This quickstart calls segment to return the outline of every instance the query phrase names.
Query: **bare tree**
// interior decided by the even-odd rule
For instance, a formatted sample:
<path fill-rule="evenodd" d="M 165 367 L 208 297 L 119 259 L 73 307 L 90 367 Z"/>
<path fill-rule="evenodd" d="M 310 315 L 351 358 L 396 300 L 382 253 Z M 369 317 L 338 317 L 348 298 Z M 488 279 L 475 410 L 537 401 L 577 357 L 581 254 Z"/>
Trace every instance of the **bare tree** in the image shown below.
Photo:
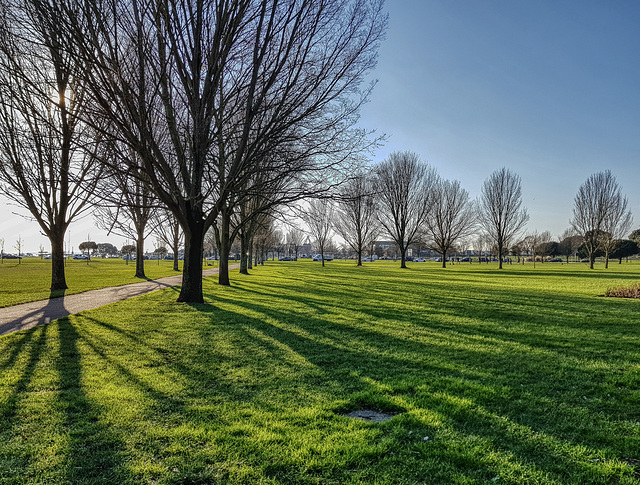
<path fill-rule="evenodd" d="M 479 221 L 497 249 L 500 270 L 502 268 L 503 258 L 506 250 L 515 237 L 524 227 L 529 218 L 527 211 L 522 206 L 521 181 L 518 175 L 503 167 L 503 168 L 492 173 L 483 184 L 481 191 L 479 214 Z"/>
<path fill-rule="evenodd" d="M 272 260 L 280 257 L 281 252 L 284 253 L 285 243 L 285 236 L 281 229 L 276 229 L 275 227 L 271 229 L 271 234 L 269 238 L 270 249 L 272 254 Z"/>
<path fill-rule="evenodd" d="M 460 182 L 438 179 L 433 188 L 433 195 L 431 208 L 425 220 L 425 226 L 431 241 L 430 248 L 442 255 L 442 268 L 446 267 L 447 254 L 454 248 L 457 241 L 473 233 L 476 223 L 476 211 L 470 200 L 468 192 L 460 186 Z"/>
<path fill-rule="evenodd" d="M 249 275 L 248 271 L 252 266 L 253 239 L 258 230 L 269 220 L 278 206 L 284 202 L 295 189 L 290 184 L 286 177 L 281 177 L 277 180 L 270 180 L 273 175 L 271 170 L 257 171 L 245 178 L 245 183 L 231 191 L 226 203 L 222 205 L 221 215 L 214 225 L 217 243 L 221 250 L 221 258 L 224 259 L 232 242 L 238 237 L 241 247 L 241 256 L 240 273 Z M 229 281 L 226 265 L 222 264 L 219 271 L 219 284 L 228 285 Z M 273 161 L 278 158 L 277 154 L 271 154 L 267 159 Z"/>
<path fill-rule="evenodd" d="M 359 173 L 345 184 L 338 199 L 337 209 L 335 213 L 334 229 L 357 255 L 357 266 L 362 266 L 362 255 L 365 249 L 372 246 L 379 232 L 379 224 L 376 217 L 376 209 L 373 180 L 363 173 Z"/>
<path fill-rule="evenodd" d="M 184 239 L 179 222 L 175 216 L 169 211 L 162 207 L 159 207 L 154 214 L 154 221 L 152 224 L 156 231 L 161 241 L 165 244 L 170 247 L 173 254 L 173 271 L 179 271 L 179 251 L 184 241 Z"/>
<path fill-rule="evenodd" d="M 219 260 L 220 256 L 216 240 L 214 229 L 210 228 L 205 235 L 203 249 L 203 253 Z"/>
<path fill-rule="evenodd" d="M 543 245 L 547 243 L 551 240 L 551 233 L 547 231 L 540 233 L 536 230 L 526 236 L 523 242 L 525 247 L 530 251 L 533 257 L 533 264 L 535 269 L 536 261 L 536 256 L 539 252 L 539 248 Z"/>
<path fill-rule="evenodd" d="M 136 267 L 135 278 L 145 278 L 144 259 L 144 241 L 156 228 L 151 224 L 157 205 L 150 183 L 146 174 L 142 169 L 139 158 L 133 151 L 128 158 L 123 152 L 117 160 L 111 162 L 101 183 L 98 192 L 101 196 L 100 204 L 95 207 L 94 214 L 96 224 L 109 233 L 113 232 L 127 238 L 132 238 L 136 243 Z M 114 153 L 118 152 L 114 144 L 109 144 L 110 148 L 114 149 Z"/>
<path fill-rule="evenodd" d="M 627 198 L 622 195 L 621 189 L 615 178 L 610 171 L 606 171 L 593 174 L 581 185 L 574 200 L 573 217 L 571 221 L 572 227 L 584 238 L 583 246 L 589 258 L 591 270 L 594 266 L 596 253 L 600 249 L 604 251 L 607 246 L 611 250 L 608 242 L 616 238 L 612 233 L 621 234 L 627 231 L 631 223 L 631 215 L 627 208 Z"/>
<path fill-rule="evenodd" d="M 21 258 L 22 260 L 21 254 L 24 241 L 19 234 L 18 238 L 14 247 L 18 252 L 18 264 L 21 264 Z"/>
<path fill-rule="evenodd" d="M 289 249 L 293 252 L 295 260 L 299 259 L 298 258 L 298 254 L 299 248 L 303 243 L 305 236 L 304 232 L 300 229 L 296 227 L 292 227 L 286 234 L 286 238 Z"/>
<path fill-rule="evenodd" d="M 159 237 L 154 244 L 154 249 L 153 253 L 156 255 L 157 261 L 157 263 L 158 267 L 160 264 L 160 260 L 164 259 L 167 253 L 168 253 L 168 249 L 162 245 L 163 242 Z"/>
<path fill-rule="evenodd" d="M 406 268 L 406 256 L 407 248 L 419 237 L 422 224 L 428 213 L 432 198 L 432 190 L 437 176 L 435 170 L 425 163 L 421 161 L 419 156 L 412 152 L 392 152 L 387 159 L 377 165 L 375 169 L 375 186 L 380 206 L 378 213 L 378 219 L 382 227 L 398 246 L 401 257 L 401 268 Z"/>
<path fill-rule="evenodd" d="M 488 238 L 485 233 L 478 234 L 473 243 L 474 249 L 478 257 L 478 263 L 481 263 L 482 261 L 483 254 L 486 249 L 488 245 Z"/>
<path fill-rule="evenodd" d="M 227 230 L 249 176 L 271 169 L 271 182 L 283 176 L 303 187 L 298 196 L 320 190 L 364 147 L 370 145 L 368 134 L 354 129 L 359 108 L 372 88 L 360 89 L 363 80 L 375 65 L 377 50 L 387 24 L 380 0 L 354 0 L 323 2 L 271 2 L 267 0 L 240 0 L 196 2 L 138 0 L 97 2 L 70 2 L 66 17 L 73 42 L 69 50 L 92 66 L 85 73 L 86 85 L 102 114 L 142 159 L 157 196 L 179 220 L 185 236 L 185 257 L 180 301 L 203 302 L 201 259 L 204 234 L 218 219 L 221 226 L 221 274 L 226 270 L 228 246 L 233 239 Z M 281 154 L 278 164 L 264 155 L 275 152 Z"/>
<path fill-rule="evenodd" d="M 259 195 L 251 199 L 245 198 L 240 205 L 233 223 L 231 234 L 231 242 L 237 236 L 239 240 L 241 249 L 240 274 L 249 275 L 248 270 L 252 269 L 252 261 L 254 249 L 254 239 L 256 235 L 263 227 L 271 222 L 272 216 L 267 210 L 270 204 L 264 204 L 264 198 Z M 228 284 L 228 275 L 220 275 L 219 284 Z M 286 235 L 287 241 L 289 244 L 289 234 Z"/>
<path fill-rule="evenodd" d="M 275 247 L 275 237 L 274 235 L 275 231 L 273 218 L 269 217 L 264 222 L 259 228 L 254 237 L 255 253 L 255 263 L 263 265 L 267 257 L 269 249 Z"/>
<path fill-rule="evenodd" d="M 63 45 L 63 14 L 57 1 L 10 2 L 2 0 L 0 5 L 0 124 L 0 191 L 17 204 L 28 211 L 51 243 L 52 265 L 51 290 L 67 289 L 64 261 L 64 237 L 69 224 L 86 210 L 100 170 L 99 164 L 93 163 L 94 132 L 81 120 L 87 109 L 86 97 L 79 75 L 84 66 L 79 58 L 67 52 Z"/>
<path fill-rule="evenodd" d="M 304 221 L 307 225 L 310 233 L 317 243 L 321 256 L 322 266 L 325 267 L 325 249 L 330 240 L 332 231 L 334 208 L 330 201 L 326 199 L 321 199 L 317 200 L 311 200 L 307 209 L 303 212 L 302 217 Z"/>

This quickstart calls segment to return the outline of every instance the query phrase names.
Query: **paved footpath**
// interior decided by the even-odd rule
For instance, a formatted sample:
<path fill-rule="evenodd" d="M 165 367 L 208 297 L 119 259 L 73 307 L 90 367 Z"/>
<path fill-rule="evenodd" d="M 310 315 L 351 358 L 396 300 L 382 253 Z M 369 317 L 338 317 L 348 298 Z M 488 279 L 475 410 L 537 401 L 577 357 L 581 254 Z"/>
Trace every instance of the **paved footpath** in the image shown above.
<path fill-rule="evenodd" d="M 157 290 L 174 286 L 181 285 L 182 275 L 176 275 L 148 281 L 115 287 L 109 287 L 61 297 L 0 308 L 0 335 L 8 334 L 16 331 L 28 329 L 73 314 L 148 293 Z M 218 268 L 211 268 L 203 271 L 203 276 L 210 276 L 218 273 Z M 229 269 L 238 268 L 238 264 L 229 265 Z"/>

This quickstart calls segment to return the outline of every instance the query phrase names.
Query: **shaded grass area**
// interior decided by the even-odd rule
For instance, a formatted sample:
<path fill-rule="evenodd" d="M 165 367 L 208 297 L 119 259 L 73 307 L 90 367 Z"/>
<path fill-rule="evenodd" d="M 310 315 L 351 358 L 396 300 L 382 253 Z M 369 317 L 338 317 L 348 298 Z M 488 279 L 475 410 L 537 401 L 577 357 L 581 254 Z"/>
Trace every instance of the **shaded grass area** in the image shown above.
<path fill-rule="evenodd" d="M 205 281 L 206 305 L 177 304 L 175 288 L 60 320 L 36 329 L 0 338 L 0 483 L 207 483 L 328 484 L 509 483 L 532 484 L 636 483 L 640 435 L 640 338 L 638 334 L 638 301 L 600 299 L 606 288 L 637 277 L 637 266 L 605 274 L 558 266 L 547 269 L 507 268 L 504 272 L 462 264 L 443 270 L 431 265 L 414 265 L 404 272 L 389 264 L 373 264 L 360 269 L 344 263 L 318 267 L 317 263 L 271 263 L 249 276 L 235 276 L 231 289 L 217 286 L 214 279 Z M 374 424 L 347 418 L 339 414 L 359 407 L 397 413 L 392 420 Z"/>
<path fill-rule="evenodd" d="M 65 267 L 68 290 L 64 292 L 54 293 L 50 292 L 51 280 L 51 261 L 37 258 L 24 258 L 20 264 L 15 260 L 6 260 L 0 266 L 0 307 L 35 301 L 97 289 L 112 286 L 117 286 L 144 281 L 139 278 L 135 278 L 135 261 L 129 261 L 128 265 L 122 259 L 108 259 L 94 258 L 90 261 L 68 259 Z M 148 279 L 156 279 L 160 277 L 178 274 L 173 269 L 173 261 L 151 261 L 145 261 L 145 273 Z"/>

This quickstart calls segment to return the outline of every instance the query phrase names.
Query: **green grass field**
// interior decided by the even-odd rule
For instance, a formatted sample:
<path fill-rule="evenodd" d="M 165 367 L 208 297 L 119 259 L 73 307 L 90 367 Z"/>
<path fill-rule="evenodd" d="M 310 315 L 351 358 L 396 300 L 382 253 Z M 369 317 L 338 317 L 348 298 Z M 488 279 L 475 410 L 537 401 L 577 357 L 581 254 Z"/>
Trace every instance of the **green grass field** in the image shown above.
<path fill-rule="evenodd" d="M 0 483 L 310 484 L 599 484 L 640 482 L 640 301 L 601 298 L 607 287 L 635 282 L 640 278 L 640 264 L 626 264 L 590 271 L 583 265 L 508 266 L 501 272 L 493 265 L 457 265 L 443 270 L 435 264 L 417 263 L 402 271 L 394 263 L 374 262 L 362 268 L 335 260 L 324 269 L 312 262 L 271 262 L 247 276 L 232 273 L 232 287 L 219 287 L 213 277 L 205 281 L 205 305 L 177 304 L 175 288 L 72 316 L 32 330 L 0 338 Z M 396 414 L 390 421 L 375 424 L 342 416 L 352 409 L 373 409 Z"/>
<path fill-rule="evenodd" d="M 15 260 L 6 260 L 0 266 L 0 307 L 50 298 L 51 274 L 51 261 L 38 258 L 24 258 L 20 264 Z M 66 263 L 66 276 L 68 289 L 64 294 L 68 295 L 94 289 L 140 282 L 140 278 L 135 278 L 135 261 L 126 262 L 120 259 L 109 259 L 93 258 L 90 262 L 70 259 Z M 173 269 L 173 261 L 150 261 L 145 261 L 145 273 L 148 279 L 153 279 L 177 274 Z M 56 294 L 52 296 L 61 296 L 61 294 Z"/>

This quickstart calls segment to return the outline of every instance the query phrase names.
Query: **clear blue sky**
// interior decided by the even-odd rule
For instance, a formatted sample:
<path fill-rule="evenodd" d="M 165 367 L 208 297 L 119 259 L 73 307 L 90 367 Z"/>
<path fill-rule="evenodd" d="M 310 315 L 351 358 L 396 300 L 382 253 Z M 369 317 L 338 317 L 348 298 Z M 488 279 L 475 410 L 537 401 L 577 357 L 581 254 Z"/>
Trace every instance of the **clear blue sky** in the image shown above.
<path fill-rule="evenodd" d="M 640 227 L 640 1 L 634 0 L 534 0 L 387 0 L 390 22 L 386 41 L 382 45 L 375 77 L 380 81 L 362 113 L 361 125 L 390 135 L 388 143 L 374 156 L 377 162 L 395 150 L 413 150 L 436 167 L 444 177 L 459 179 L 472 196 L 478 196 L 483 179 L 504 165 L 522 176 L 524 201 L 531 215 L 527 230 L 550 230 L 555 236 L 568 227 L 576 190 L 591 173 L 610 168 L 628 196 L 635 218 L 634 227 Z M 40 235 L 36 225 L 8 214 L 12 209 L 4 207 L 0 221 L 0 237 L 6 238 L 5 249 L 11 253 L 19 232 L 27 242 L 27 250 L 36 251 L 40 243 L 49 248 L 48 240 Z M 90 234 L 92 239 L 122 245 L 125 239 L 107 236 L 87 219 L 71 226 L 71 241 L 74 248 Z"/>
<path fill-rule="evenodd" d="M 381 49 L 375 77 L 379 81 L 371 99 L 362 112 L 361 124 L 390 135 L 388 143 L 376 154 L 375 161 L 383 160 L 393 150 L 410 150 L 418 153 L 446 178 L 458 179 L 473 196 L 478 196 L 483 180 L 493 171 L 505 165 L 522 177 L 524 203 L 532 215 L 527 230 L 549 230 L 556 236 L 569 225 L 576 190 L 591 173 L 610 169 L 624 188 L 635 216 L 634 227 L 640 227 L 640 2 L 633 0 L 614 1 L 424 0 L 387 0 L 390 22 L 386 40 Z"/>

